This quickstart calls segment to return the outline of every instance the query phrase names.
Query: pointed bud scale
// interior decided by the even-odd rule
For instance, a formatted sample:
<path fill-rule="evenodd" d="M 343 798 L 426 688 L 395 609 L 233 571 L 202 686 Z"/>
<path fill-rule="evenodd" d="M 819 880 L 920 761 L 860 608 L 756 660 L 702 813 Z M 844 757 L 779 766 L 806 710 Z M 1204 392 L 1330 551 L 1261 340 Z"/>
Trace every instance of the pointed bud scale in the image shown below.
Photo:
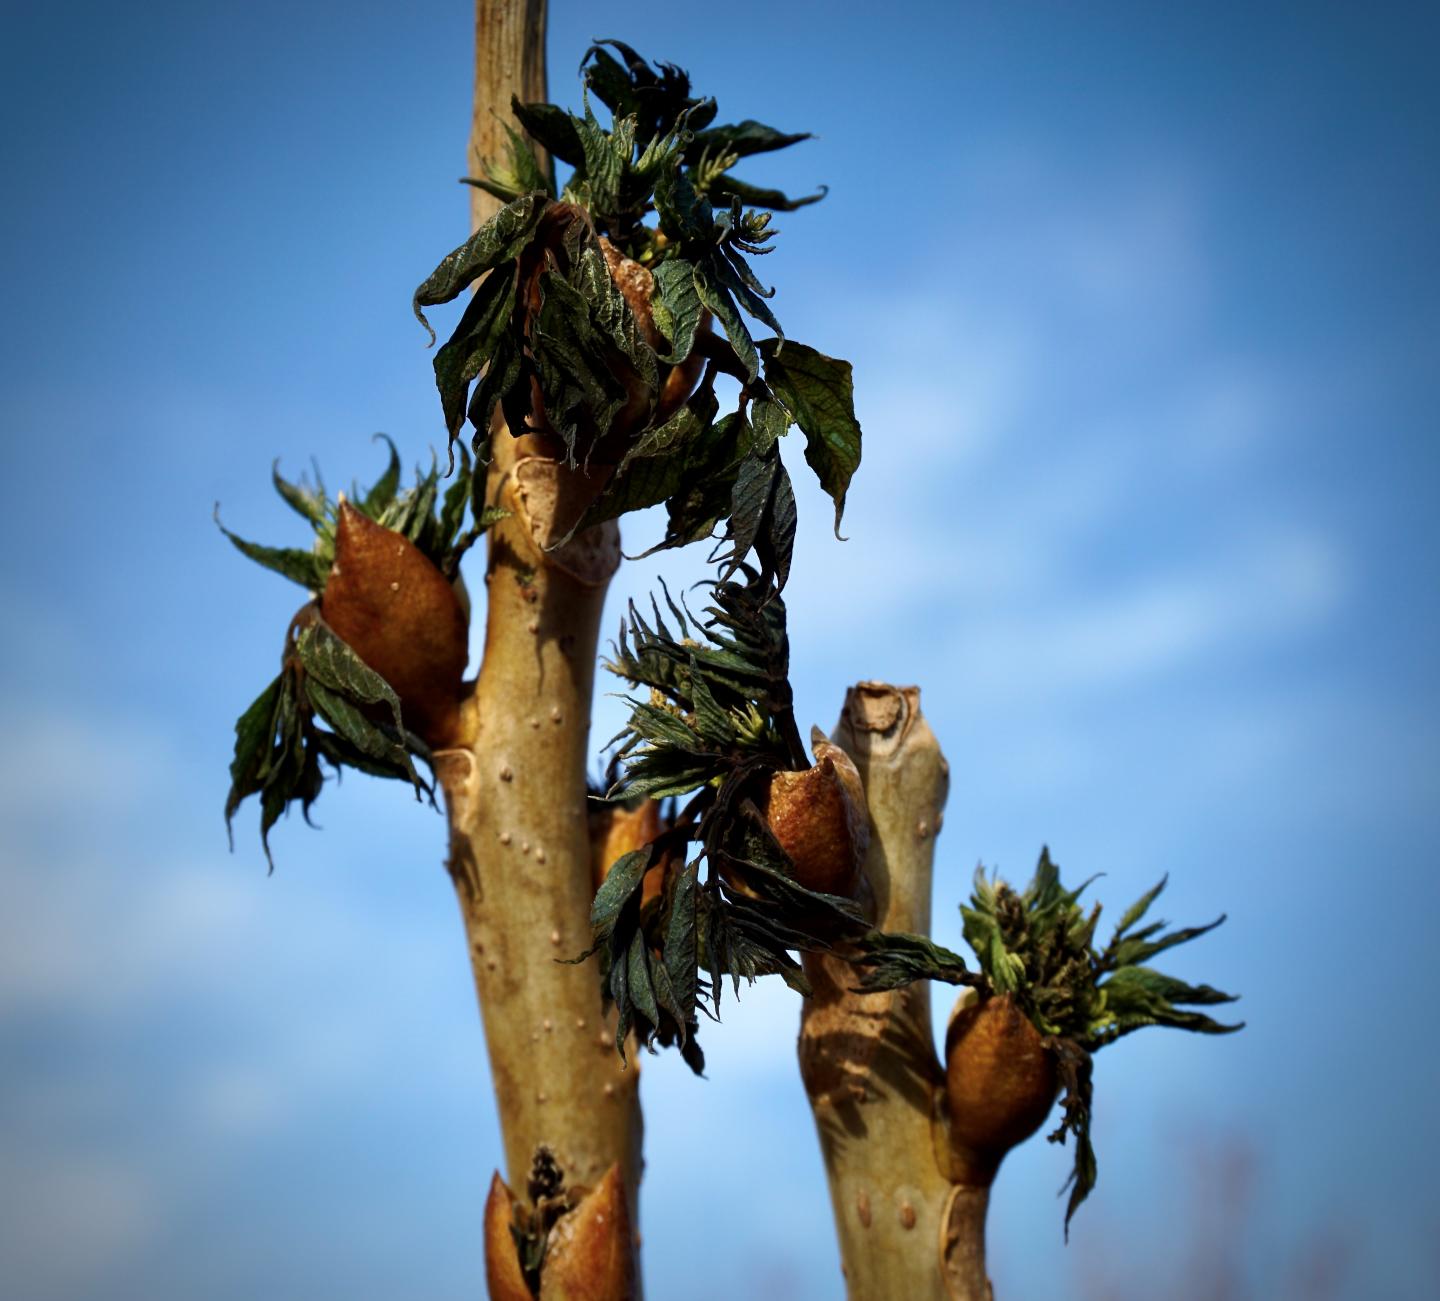
<path fill-rule="evenodd" d="M 540 1301 L 630 1301 L 635 1295 L 634 1246 L 622 1178 L 617 1163 L 611 1165 L 596 1187 L 585 1196 L 574 1210 L 560 1219 L 549 1234 L 540 1281 Z"/>
<path fill-rule="evenodd" d="M 849 897 L 856 891 L 869 842 L 869 824 L 863 784 L 851 757 L 829 741 L 817 738 L 813 746 L 816 764 L 801 772 L 778 772 L 772 778 L 764 811 L 772 832 L 793 863 L 796 881 L 810 890 Z"/>
<path fill-rule="evenodd" d="M 946 1096 L 952 1146 L 965 1184 L 989 1185 L 1005 1153 L 1036 1132 L 1054 1104 L 1058 1085 L 1055 1058 L 1045 1047 L 1042 1035 L 1007 993 L 965 1005 L 963 995 L 946 1034 Z"/>
<path fill-rule="evenodd" d="M 515 1217 L 516 1205 L 514 1197 L 496 1170 L 493 1176 L 484 1211 L 485 1264 L 488 1295 L 492 1301 L 535 1301 L 525 1280 L 515 1240 L 511 1232 Z"/>
<path fill-rule="evenodd" d="M 373 522 L 347 502 L 340 503 L 334 565 L 320 602 L 325 622 L 399 695 L 405 725 L 434 749 L 452 745 L 458 738 L 461 688 L 468 656 L 468 636 L 465 615 L 452 585 L 428 558 L 403 535 Z"/>

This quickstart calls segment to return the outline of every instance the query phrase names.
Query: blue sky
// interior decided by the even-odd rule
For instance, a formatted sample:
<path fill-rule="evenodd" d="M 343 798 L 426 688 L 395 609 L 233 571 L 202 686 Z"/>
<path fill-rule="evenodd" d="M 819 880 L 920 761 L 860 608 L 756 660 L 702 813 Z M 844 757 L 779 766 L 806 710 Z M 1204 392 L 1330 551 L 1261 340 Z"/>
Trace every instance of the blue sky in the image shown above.
<path fill-rule="evenodd" d="M 866 451 L 839 545 L 822 498 L 807 489 L 790 602 L 801 720 L 831 724 L 850 680 L 917 681 L 955 773 L 936 881 L 936 937 L 960 944 L 956 910 L 977 860 L 1024 877 L 1042 844 L 1118 906 L 1170 871 L 1164 916 L 1231 920 L 1172 966 L 1244 994 L 1245 1033 L 1219 1042 L 1154 1031 L 1105 1051 L 1096 1070 L 1100 1185 L 1061 1244 L 1062 1152 L 1035 1141 L 1006 1162 L 991 1214 L 992 1272 L 1001 1297 L 1145 1298 L 1219 1276 L 1234 1296 L 1421 1297 L 1435 1269 L 1438 1057 L 1421 993 L 1433 982 L 1437 800 L 1437 401 L 1440 397 L 1436 17 L 1422 7 L 811 4 L 595 8 L 554 0 L 550 46 L 552 97 L 574 102 L 573 70 L 590 37 L 615 35 L 686 67 L 723 112 L 819 135 L 749 176 L 832 188 L 826 202 L 789 217 L 767 271 L 789 334 L 854 362 Z M 296 592 L 238 559 L 209 522 L 212 503 L 247 537 L 302 540 L 267 484 L 272 457 L 295 473 L 313 453 L 336 484 L 379 468 L 378 429 L 416 461 L 444 436 L 410 291 L 466 230 L 461 172 L 470 90 L 469 7 L 57 5 L 11 13 L 0 64 L 7 313 L 0 352 L 0 596 L 7 614 L 0 673 L 0 1269 L 23 1298 L 473 1297 L 480 1287 L 478 1213 L 498 1147 L 481 1040 L 436 818 L 392 785 L 350 779 L 317 806 L 323 833 L 283 824 L 269 880 L 247 810 L 229 855 L 220 818 L 233 718 L 269 676 Z M 646 1274 L 654 1297 L 840 1297 L 823 1177 L 793 1064 L 794 996 L 758 986 L 707 1041 L 709 1081 L 662 1057 L 644 1061 Z M 700 556 L 625 566 L 612 600 L 698 574 Z M 600 701 L 594 733 L 612 735 L 619 706 Z M 634 550 L 659 533 L 643 518 L 625 528 Z"/>

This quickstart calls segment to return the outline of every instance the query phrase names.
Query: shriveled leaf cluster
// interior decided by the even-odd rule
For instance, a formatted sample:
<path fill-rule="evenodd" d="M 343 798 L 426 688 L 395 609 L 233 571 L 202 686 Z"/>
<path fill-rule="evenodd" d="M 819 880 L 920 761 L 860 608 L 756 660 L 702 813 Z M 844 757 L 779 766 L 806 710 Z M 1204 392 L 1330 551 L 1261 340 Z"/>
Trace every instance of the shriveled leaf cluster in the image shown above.
<path fill-rule="evenodd" d="M 431 789 L 417 774 L 410 755 L 429 758 L 424 744 L 404 729 L 399 701 L 392 689 L 329 628 L 313 603 L 302 610 L 288 636 L 282 671 L 238 719 L 230 789 L 224 809 L 228 828 L 244 799 L 253 794 L 260 796 L 262 844 L 273 869 L 268 832 L 291 804 L 298 801 L 306 818 L 323 785 L 322 759 L 337 771 L 345 765 L 371 775 L 409 780 L 418 792 Z"/>
<path fill-rule="evenodd" d="M 1094 939 L 1101 912 L 1098 902 L 1087 912 L 1078 902 L 1089 881 L 1072 890 L 1062 886 L 1058 869 L 1044 849 L 1034 877 L 1022 893 L 977 871 L 970 905 L 961 907 L 964 937 L 978 959 L 978 971 L 970 970 L 962 957 L 918 935 L 872 935 L 864 941 L 866 971 L 861 989 L 892 989 L 921 978 L 977 987 L 982 997 L 1011 993 L 1045 1039 L 1056 1060 L 1062 1090 L 1063 1122 L 1049 1138 L 1057 1143 L 1074 1134 L 1075 1152 L 1065 1224 L 1095 1185 L 1096 1163 L 1090 1133 L 1093 1052 L 1133 1031 L 1154 1024 L 1211 1034 L 1232 1032 L 1241 1026 L 1222 1024 L 1194 1008 L 1234 1001 L 1234 997 L 1206 985 L 1191 985 L 1144 965 L 1164 951 L 1205 934 L 1223 921 L 1169 931 L 1164 921 L 1140 924 L 1166 884 L 1164 879 L 1125 911 L 1110 942 L 1100 949 Z"/>
<path fill-rule="evenodd" d="M 571 463 L 604 466 L 606 484 L 581 526 L 664 502 L 669 515 L 662 548 L 710 536 L 723 522 L 735 565 L 753 551 L 766 571 L 786 582 L 795 527 L 794 494 L 776 445 L 793 423 L 806 435 L 806 459 L 835 503 L 837 529 L 849 482 L 860 460 L 860 428 L 854 414 L 850 365 L 795 342 L 787 342 L 749 259 L 771 252 L 771 211 L 797 208 L 821 195 L 794 200 L 730 176 L 739 160 L 806 139 L 755 122 L 715 125 L 716 102 L 692 96 L 686 74 L 668 64 L 653 69 L 629 47 L 611 40 L 591 48 L 582 67 L 586 93 L 583 115 L 548 104 L 513 104 L 524 134 L 511 130 L 508 157 L 472 180 L 507 205 L 439 264 L 414 294 L 415 313 L 453 300 L 479 282 L 456 328 L 435 356 L 435 374 L 447 429 L 454 440 L 468 416 L 478 459 L 487 460 L 496 407 L 512 432 L 548 436 Z M 562 194 L 535 161 L 530 140 L 573 169 Z M 714 380 L 724 372 L 741 382 L 738 406 L 720 415 Z M 627 297 L 611 274 L 622 258 L 630 261 Z M 591 95 L 611 111 L 608 127 L 592 111 Z M 750 320 L 774 336 L 756 341 Z"/>
<path fill-rule="evenodd" d="M 738 996 L 739 981 L 776 973 L 804 994 L 810 990 L 794 951 L 827 950 L 839 939 L 858 937 L 866 928 L 853 901 L 802 887 L 758 806 L 771 776 L 779 770 L 809 766 L 792 716 L 784 603 L 759 573 L 745 569 L 745 582 L 721 581 L 712 588 L 707 622 L 698 623 L 666 595 L 674 633 L 656 605 L 649 623 L 632 607 L 610 669 L 649 695 L 632 699 L 631 720 L 618 739 L 623 774 L 609 795 L 617 801 L 641 796 L 690 798 L 655 840 L 613 864 L 596 897 L 592 913 L 593 953 L 599 952 L 606 995 L 618 1007 L 617 1045 L 632 1028 L 645 1046 L 676 1044 L 696 1072 L 704 1067 L 695 1037 L 700 1011 L 718 1017 L 725 976 Z M 650 870 L 664 873 L 659 902 L 645 909 L 643 881 Z"/>

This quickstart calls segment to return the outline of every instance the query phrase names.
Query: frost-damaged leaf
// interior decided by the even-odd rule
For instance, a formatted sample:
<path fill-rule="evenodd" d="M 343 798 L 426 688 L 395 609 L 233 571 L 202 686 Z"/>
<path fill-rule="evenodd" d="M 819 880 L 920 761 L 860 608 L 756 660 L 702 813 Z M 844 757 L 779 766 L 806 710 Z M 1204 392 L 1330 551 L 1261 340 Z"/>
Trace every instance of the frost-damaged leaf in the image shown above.
<path fill-rule="evenodd" d="M 623 856 L 611 867 L 596 894 L 590 916 L 592 931 L 597 943 L 607 941 L 613 933 L 621 913 L 640 888 L 646 870 L 650 866 L 653 850 L 649 845 Z"/>
<path fill-rule="evenodd" d="M 1070 1189 L 1064 1220 L 1064 1231 L 1067 1242 L 1069 1225 L 1076 1211 L 1094 1188 L 1097 1178 L 1097 1162 L 1090 1134 L 1093 1103 L 1093 1060 L 1091 1054 L 1071 1040 L 1059 1039 L 1046 1042 L 1055 1057 L 1063 1111 L 1062 1125 L 1046 1137 L 1050 1142 L 1064 1144 L 1067 1134 L 1073 1134 L 1075 1142 L 1073 1168 L 1061 1190 Z"/>
<path fill-rule="evenodd" d="M 318 794 L 322 782 L 317 753 L 306 744 L 307 717 L 297 701 L 295 669 L 288 665 L 237 721 L 235 754 L 231 766 L 232 783 L 225 805 L 227 832 L 231 830 L 234 813 L 252 793 L 261 797 L 261 843 L 271 870 L 274 865 L 267 834 L 290 804 L 299 800 L 306 813 Z"/>
<path fill-rule="evenodd" d="M 647 431 L 627 452 L 605 489 L 575 526 L 577 532 L 626 513 L 664 502 L 680 490 L 688 477 L 694 473 L 693 452 L 705 444 L 716 411 L 716 402 L 712 390 L 702 388 L 689 402 L 675 411 L 666 422 Z"/>
<path fill-rule="evenodd" d="M 322 591 L 329 566 L 312 551 L 290 548 L 271 548 L 245 540 L 232 533 L 220 523 L 217 504 L 214 515 L 216 525 L 237 550 L 257 563 L 314 592 Z"/>
<path fill-rule="evenodd" d="M 317 678 L 311 677 L 305 683 L 306 695 L 316 711 L 334 730 L 337 735 L 347 741 L 374 763 L 370 771 L 407 780 L 418 781 L 405 746 L 394 731 L 381 726 L 366 717 L 353 703 L 323 685 Z"/>
<path fill-rule="evenodd" d="M 816 193 L 793 199 L 781 191 L 752 185 L 725 173 L 713 181 L 709 192 L 717 199 L 735 198 L 747 206 L 763 208 L 775 211 L 791 212 L 819 201 L 828 194 L 828 186 L 821 186 Z"/>
<path fill-rule="evenodd" d="M 407 736 L 402 718 L 399 699 L 383 678 L 372 670 L 318 617 L 296 637 L 296 654 L 306 673 L 323 687 L 352 704 L 380 706 L 389 711 L 397 736 Z M 351 741 L 373 757 L 379 757 L 359 735 L 335 723 L 331 722 Z M 409 760 L 408 753 L 404 753 L 403 765 L 419 796 L 424 786 Z"/>
<path fill-rule="evenodd" d="M 787 432 L 791 422 L 789 413 L 782 404 L 761 395 L 753 401 L 750 408 L 750 419 L 754 437 L 753 451 L 761 455 L 768 453 L 777 440 Z"/>
<path fill-rule="evenodd" d="M 230 766 L 231 786 L 225 805 L 225 819 L 233 850 L 233 816 L 245 798 L 262 790 L 275 736 L 283 678 L 278 675 L 236 721 L 234 755 Z"/>
<path fill-rule="evenodd" d="M 654 322 L 672 346 L 670 352 L 659 357 L 661 361 L 677 365 L 691 353 L 704 310 L 696 288 L 694 266 L 682 258 L 670 258 L 653 270 L 654 292 L 651 303 Z"/>
<path fill-rule="evenodd" d="M 725 153 L 743 157 L 784 148 L 811 138 L 812 133 L 785 133 L 753 120 L 746 120 L 737 124 L 721 125 L 696 133 L 686 151 L 687 162 L 696 159 L 707 150 L 712 154 Z"/>
<path fill-rule="evenodd" d="M 779 463 L 778 458 L 752 454 L 741 464 L 732 492 L 730 507 L 730 536 L 732 547 L 721 574 L 722 580 L 729 577 L 749 553 L 761 536 L 771 502 Z"/>
<path fill-rule="evenodd" d="M 760 357 L 753 339 L 728 288 L 718 281 L 712 269 L 697 266 L 695 277 L 696 290 L 701 302 L 721 324 L 749 380 L 754 381 L 760 374 Z"/>
<path fill-rule="evenodd" d="M 806 435 L 806 459 L 836 506 L 835 528 L 838 533 L 849 483 L 861 460 L 861 428 L 854 414 L 852 368 L 849 362 L 831 358 L 795 341 L 787 341 L 782 348 L 776 340 L 764 340 L 759 349 L 765 360 L 765 380 Z"/>
<path fill-rule="evenodd" d="M 633 156 L 636 121 L 633 117 L 618 117 L 613 123 L 610 132 L 603 129 L 587 103 L 584 118 L 571 118 L 583 152 L 583 174 L 588 186 L 588 197 L 594 210 L 603 213 L 613 212 L 621 207 L 621 190 L 626 170 Z"/>
<path fill-rule="evenodd" d="M 447 430 L 452 441 L 457 437 L 465 419 L 468 389 L 494 354 L 501 337 L 510 326 L 515 276 L 507 269 L 497 270 L 481 282 L 450 338 L 435 354 L 433 366 Z"/>
<path fill-rule="evenodd" d="M 698 996 L 697 973 L 698 956 L 697 927 L 698 867 L 693 864 L 677 872 L 671 899 L 663 948 L 664 962 L 675 1003 L 684 1013 L 680 1020 L 683 1039 L 694 1019 L 694 1005 Z"/>
<path fill-rule="evenodd" d="M 585 85 L 617 116 L 635 116 L 637 120 L 637 140 L 642 143 L 667 133 L 683 121 L 691 131 L 700 130 L 714 120 L 716 108 L 714 100 L 701 100 L 691 95 L 689 78 L 685 72 L 672 64 L 658 63 L 658 73 L 631 47 L 620 41 L 611 39 L 597 42 L 587 51 L 582 63 Z M 616 50 L 624 60 L 623 66 L 603 50 L 604 45 Z"/>
<path fill-rule="evenodd" d="M 433 344 L 435 336 L 422 308 L 451 301 L 482 274 L 514 258 L 531 238 L 549 202 L 543 194 L 527 194 L 509 204 L 483 225 L 461 246 L 445 257 L 413 294 L 413 308 L 417 318 L 427 330 Z"/>
<path fill-rule="evenodd" d="M 627 984 L 629 995 L 635 1008 L 653 1025 L 659 1025 L 660 1014 L 651 977 L 648 947 L 643 933 L 636 932 L 629 945 L 627 955 Z"/>

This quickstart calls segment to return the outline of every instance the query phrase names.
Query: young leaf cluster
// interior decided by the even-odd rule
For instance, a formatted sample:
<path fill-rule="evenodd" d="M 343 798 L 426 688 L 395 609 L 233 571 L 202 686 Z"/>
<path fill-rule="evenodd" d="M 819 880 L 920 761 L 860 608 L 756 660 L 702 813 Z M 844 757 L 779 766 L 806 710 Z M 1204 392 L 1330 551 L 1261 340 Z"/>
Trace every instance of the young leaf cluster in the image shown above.
<path fill-rule="evenodd" d="M 805 140 L 753 121 L 715 126 L 716 102 L 691 95 L 687 75 L 667 63 L 652 68 L 626 45 L 608 40 L 591 48 L 582 66 L 586 95 L 581 116 L 546 103 L 512 105 L 526 135 L 510 130 L 509 158 L 473 180 L 507 206 L 440 263 L 414 294 L 414 310 L 429 329 L 423 310 L 476 290 L 434 365 L 444 418 L 452 441 L 469 418 L 477 458 L 488 461 L 493 418 L 498 407 L 512 433 L 531 432 L 551 440 L 568 461 L 611 471 L 583 526 L 664 502 L 669 516 L 662 548 L 708 537 L 724 521 L 736 564 L 753 550 L 764 568 L 786 581 L 794 532 L 794 495 L 776 443 L 795 424 L 806 436 L 806 459 L 836 504 L 836 527 L 861 452 L 849 364 L 786 340 L 749 260 L 771 251 L 770 211 L 799 207 L 821 195 L 795 200 L 729 176 L 739 160 Z M 562 194 L 534 158 L 531 141 L 573 169 Z M 734 375 L 741 385 L 737 407 L 721 415 L 714 387 L 719 373 Z M 611 111 L 608 127 L 595 116 L 590 95 Z M 757 322 L 774 336 L 757 341 L 747 320 Z"/>
<path fill-rule="evenodd" d="M 448 577 L 454 577 L 464 552 L 505 512 L 487 506 L 475 494 L 483 491 L 483 476 L 476 475 L 463 448 L 461 471 L 442 493 L 440 465 L 434 459 L 428 472 L 417 471 L 414 486 L 401 490 L 402 466 L 392 439 L 379 434 L 390 451 L 386 469 L 367 491 L 352 485 L 349 503 L 368 519 L 405 537 Z M 315 536 L 311 548 L 270 547 L 245 540 L 218 523 L 222 533 L 248 558 L 304 587 L 317 596 L 323 592 L 334 562 L 339 503 L 328 495 L 317 468 L 313 486 L 303 477 L 294 483 L 280 476 L 277 460 L 271 479 L 280 498 L 312 526 Z M 468 504 L 472 507 L 475 526 L 462 532 Z"/>
<path fill-rule="evenodd" d="M 1124 912 L 1113 936 L 1102 949 L 1094 941 L 1101 910 L 1098 902 L 1087 912 L 1078 902 L 1089 881 L 1072 890 L 1062 886 L 1058 869 L 1044 849 L 1034 877 L 1022 892 L 977 870 L 971 902 L 961 908 L 964 938 L 978 960 L 979 971 L 969 971 L 963 958 L 920 936 L 872 935 L 864 940 L 866 974 L 860 985 L 863 990 L 891 989 L 921 978 L 977 987 L 982 998 L 1009 993 L 1041 1033 L 1056 1062 L 1064 1112 L 1061 1126 L 1048 1137 L 1057 1143 L 1074 1134 L 1075 1152 L 1065 1224 L 1095 1185 L 1096 1163 L 1090 1133 L 1093 1052 L 1147 1025 L 1164 1025 L 1207 1034 L 1230 1033 L 1242 1026 L 1222 1024 L 1194 1008 L 1233 1001 L 1235 997 L 1205 985 L 1191 985 L 1145 965 L 1160 953 L 1205 934 L 1224 921 L 1169 931 L 1164 921 L 1141 922 L 1167 882 L 1165 878 Z"/>
<path fill-rule="evenodd" d="M 334 564 L 339 505 L 328 496 L 317 471 L 315 485 L 285 480 L 275 468 L 271 477 L 283 500 L 312 526 L 316 538 L 309 549 L 268 547 L 245 540 L 220 526 L 226 537 L 247 557 L 308 589 L 314 596 L 297 614 L 286 636 L 281 670 L 238 719 L 225 814 L 228 829 L 245 798 L 260 797 L 262 844 L 273 869 L 267 835 L 282 814 L 298 802 L 305 818 L 323 786 L 322 760 L 338 772 L 342 766 L 411 782 L 418 792 L 430 789 L 413 768 L 412 755 L 428 760 L 428 748 L 405 727 L 395 691 L 325 623 L 318 604 Z M 369 490 L 352 489 L 352 505 L 368 518 L 408 539 L 441 571 L 452 577 L 465 550 L 496 519 L 496 512 L 482 507 L 472 528 L 462 532 L 473 481 L 467 456 L 454 483 L 441 494 L 438 464 L 419 474 L 413 487 L 401 491 L 401 464 L 393 443 L 387 439 L 390 454 L 386 470 Z"/>
<path fill-rule="evenodd" d="M 792 865 L 760 811 L 770 777 L 779 770 L 809 766 L 794 727 L 788 678 L 788 645 L 783 602 L 762 576 L 746 568 L 744 582 L 720 581 L 712 589 L 707 623 L 699 624 L 665 594 L 676 634 L 656 607 L 649 623 L 632 607 L 609 669 L 649 694 L 632 699 L 631 719 L 617 740 L 623 774 L 609 793 L 612 800 L 689 796 L 688 802 L 654 841 L 613 864 L 593 903 L 591 954 L 599 952 L 606 997 L 618 1007 L 617 1046 L 632 1029 L 645 1046 L 676 1044 L 697 1074 L 705 1061 L 695 1041 L 700 1011 L 717 1018 L 726 976 L 738 996 L 740 981 L 776 973 L 802 994 L 810 991 L 794 950 L 828 950 L 838 939 L 858 937 L 866 929 L 853 901 L 807 889 L 795 879 Z M 644 908 L 644 876 L 659 871 L 663 882 L 658 902 Z"/>

